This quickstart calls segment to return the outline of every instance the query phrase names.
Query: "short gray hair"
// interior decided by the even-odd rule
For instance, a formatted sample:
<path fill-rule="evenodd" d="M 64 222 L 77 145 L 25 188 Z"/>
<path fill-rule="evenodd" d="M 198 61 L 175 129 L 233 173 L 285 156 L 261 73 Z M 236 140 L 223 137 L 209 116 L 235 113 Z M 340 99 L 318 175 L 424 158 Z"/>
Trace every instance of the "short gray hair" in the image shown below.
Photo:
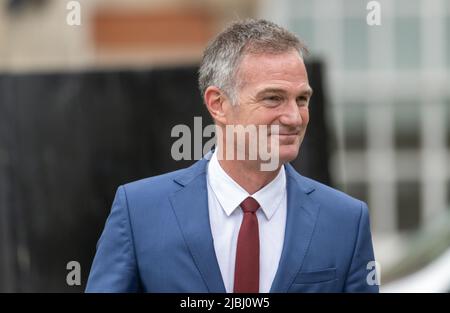
<path fill-rule="evenodd" d="M 237 89 L 236 74 L 240 61 L 245 54 L 261 54 L 265 53 L 276 54 L 287 52 L 292 49 L 296 49 L 301 57 L 308 52 L 307 47 L 294 34 L 272 22 L 262 19 L 255 20 L 251 19 L 241 20 L 230 25 L 209 43 L 205 50 L 199 69 L 199 86 L 202 97 L 204 97 L 205 90 L 210 86 L 215 86 L 221 89 L 230 99 L 233 104 L 237 104 L 237 100 L 236 89 Z"/>

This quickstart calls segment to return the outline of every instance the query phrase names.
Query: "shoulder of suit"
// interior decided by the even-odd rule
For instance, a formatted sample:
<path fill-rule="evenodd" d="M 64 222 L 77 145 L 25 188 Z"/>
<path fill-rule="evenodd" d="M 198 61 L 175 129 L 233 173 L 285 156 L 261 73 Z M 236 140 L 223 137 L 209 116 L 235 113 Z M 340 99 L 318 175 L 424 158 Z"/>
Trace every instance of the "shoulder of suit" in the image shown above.
<path fill-rule="evenodd" d="M 337 189 L 331 187 L 315 180 L 301 175 L 299 175 L 299 179 L 312 190 L 309 194 L 312 199 L 317 202 L 323 207 L 338 210 L 350 210 L 356 213 L 361 213 L 361 208 L 365 206 L 364 202 L 349 195 Z"/>
<path fill-rule="evenodd" d="M 186 170 L 186 168 L 182 169 L 158 175 L 145 178 L 124 184 L 123 186 L 127 193 L 127 194 L 138 195 L 142 193 L 147 194 L 154 192 L 159 194 L 175 190 L 180 186 L 174 182 L 175 178 L 183 174 Z"/>

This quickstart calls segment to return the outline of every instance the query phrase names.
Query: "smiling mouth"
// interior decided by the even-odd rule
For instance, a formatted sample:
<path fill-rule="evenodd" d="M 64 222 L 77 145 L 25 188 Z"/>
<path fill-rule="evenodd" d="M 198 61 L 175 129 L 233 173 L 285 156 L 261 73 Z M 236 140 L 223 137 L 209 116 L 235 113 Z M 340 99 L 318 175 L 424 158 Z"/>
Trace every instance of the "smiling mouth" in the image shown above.
<path fill-rule="evenodd" d="M 300 133 L 298 132 L 294 133 L 287 133 L 273 134 L 278 141 L 280 145 L 290 145 L 295 143 L 295 141 L 296 143 L 299 137 L 300 139 Z"/>
<path fill-rule="evenodd" d="M 272 133 L 268 135 L 275 135 L 288 137 L 291 136 L 299 136 L 300 134 L 300 132 L 295 132 L 293 133 L 282 133 L 276 134 L 278 133 Z"/>
<path fill-rule="evenodd" d="M 301 133 L 301 129 L 292 129 L 285 131 L 287 130 L 282 131 L 275 129 L 276 130 L 271 130 L 268 135 L 275 135 L 287 137 L 290 136 L 299 136 Z"/>

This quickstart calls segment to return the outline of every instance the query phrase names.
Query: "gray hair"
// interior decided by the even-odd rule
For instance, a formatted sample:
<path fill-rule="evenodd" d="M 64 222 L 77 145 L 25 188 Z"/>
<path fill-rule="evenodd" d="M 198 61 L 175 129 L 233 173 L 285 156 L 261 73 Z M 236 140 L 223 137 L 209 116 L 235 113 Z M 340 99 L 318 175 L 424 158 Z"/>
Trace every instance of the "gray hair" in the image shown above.
<path fill-rule="evenodd" d="M 250 19 L 235 22 L 230 25 L 209 43 L 204 53 L 199 70 L 199 86 L 202 97 L 204 97 L 205 90 L 210 86 L 215 86 L 221 89 L 230 99 L 233 104 L 237 104 L 237 96 L 236 91 L 238 83 L 235 78 L 241 58 L 247 54 L 261 54 L 265 53 L 278 54 L 294 49 L 298 52 L 301 57 L 308 52 L 307 47 L 294 34 L 283 28 L 271 22 L 261 19 L 256 20 Z"/>

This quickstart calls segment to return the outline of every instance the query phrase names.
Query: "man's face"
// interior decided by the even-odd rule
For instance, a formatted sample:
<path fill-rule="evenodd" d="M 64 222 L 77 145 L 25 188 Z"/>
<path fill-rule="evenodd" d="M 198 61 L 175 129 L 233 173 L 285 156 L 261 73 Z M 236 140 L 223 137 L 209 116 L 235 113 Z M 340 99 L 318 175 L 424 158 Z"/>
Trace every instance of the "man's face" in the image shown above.
<path fill-rule="evenodd" d="M 280 54 L 264 54 L 260 55 L 246 54 L 241 61 L 237 74 L 237 80 L 239 84 L 236 88 L 237 94 L 237 105 L 229 105 L 225 111 L 227 124 L 239 125 L 267 125 L 269 132 L 268 142 L 270 147 L 271 136 L 278 136 L 279 144 L 279 159 L 281 163 L 289 162 L 297 157 L 299 149 L 304 137 L 309 119 L 308 105 L 312 91 L 309 85 L 306 69 L 303 61 L 296 50 Z M 280 135 L 270 134 L 270 125 L 278 125 Z"/>

